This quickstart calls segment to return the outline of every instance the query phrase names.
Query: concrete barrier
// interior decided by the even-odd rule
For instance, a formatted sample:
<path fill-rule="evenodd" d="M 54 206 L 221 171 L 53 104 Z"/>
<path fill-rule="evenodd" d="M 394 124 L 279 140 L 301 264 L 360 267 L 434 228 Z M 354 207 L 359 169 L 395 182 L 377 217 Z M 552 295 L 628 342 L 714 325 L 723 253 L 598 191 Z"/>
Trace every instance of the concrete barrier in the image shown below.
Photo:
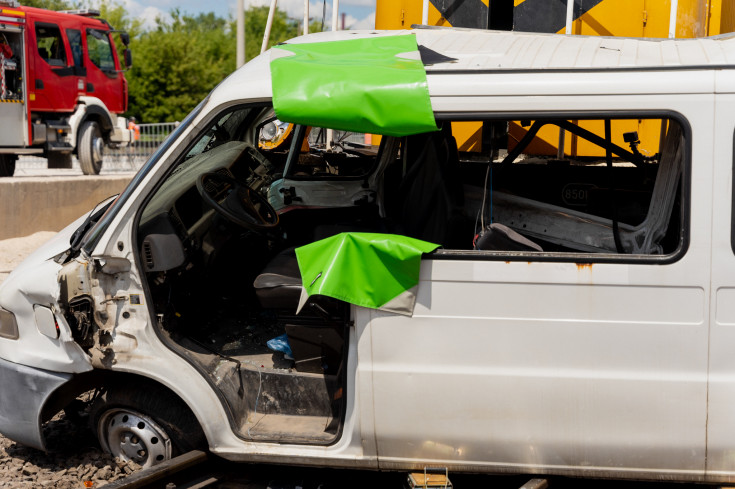
<path fill-rule="evenodd" d="M 29 235 L 39 231 L 57 231 L 62 229 L 81 215 L 89 211 L 98 203 L 107 197 L 121 192 L 132 178 L 132 174 L 121 175 L 46 177 L 0 178 L 0 239 L 4 239 Z"/>

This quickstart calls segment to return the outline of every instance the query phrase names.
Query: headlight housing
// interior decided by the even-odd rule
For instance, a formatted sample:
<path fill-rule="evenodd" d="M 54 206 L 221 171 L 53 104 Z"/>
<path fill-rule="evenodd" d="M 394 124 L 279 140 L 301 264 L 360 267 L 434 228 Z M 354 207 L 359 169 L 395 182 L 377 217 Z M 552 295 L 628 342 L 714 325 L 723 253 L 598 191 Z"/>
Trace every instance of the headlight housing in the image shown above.
<path fill-rule="evenodd" d="M 17 323 L 14 314 L 0 307 L 0 337 L 14 340 L 19 338 Z"/>

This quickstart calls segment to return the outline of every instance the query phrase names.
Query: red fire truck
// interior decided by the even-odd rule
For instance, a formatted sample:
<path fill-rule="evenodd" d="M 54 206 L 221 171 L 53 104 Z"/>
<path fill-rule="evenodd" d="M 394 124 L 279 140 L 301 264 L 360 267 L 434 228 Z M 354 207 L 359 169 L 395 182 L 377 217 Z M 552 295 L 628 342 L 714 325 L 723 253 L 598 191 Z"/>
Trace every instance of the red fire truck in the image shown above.
<path fill-rule="evenodd" d="M 72 155 L 76 155 L 85 174 L 98 174 L 101 168 L 105 145 L 113 147 L 127 144 L 132 139 L 127 121 L 119 115 L 127 109 L 128 89 L 112 34 L 116 32 L 125 47 L 122 58 L 127 69 L 132 65 L 128 34 L 114 29 L 93 10 L 83 10 L 59 12 L 20 6 L 16 0 L 0 0 L 0 176 L 13 176 L 18 155 L 35 155 L 47 157 L 49 168 L 71 168 Z"/>

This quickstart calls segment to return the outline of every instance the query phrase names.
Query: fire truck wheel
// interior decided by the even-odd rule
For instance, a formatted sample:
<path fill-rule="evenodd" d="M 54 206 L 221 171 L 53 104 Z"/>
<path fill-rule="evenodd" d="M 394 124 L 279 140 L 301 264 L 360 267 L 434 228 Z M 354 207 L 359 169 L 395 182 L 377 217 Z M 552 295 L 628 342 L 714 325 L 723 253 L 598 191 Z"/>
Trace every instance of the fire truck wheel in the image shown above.
<path fill-rule="evenodd" d="M 0 177 L 9 177 L 13 176 L 15 170 L 16 162 L 16 155 L 10 155 L 0 154 Z"/>
<path fill-rule="evenodd" d="M 48 169 L 72 169 L 72 155 L 69 153 L 49 153 L 47 158 L 48 164 Z"/>
<path fill-rule="evenodd" d="M 104 146 L 104 141 L 98 124 L 92 121 L 88 121 L 83 124 L 81 128 L 78 149 L 78 155 L 81 168 L 85 175 L 94 175 L 99 174 L 103 162 Z"/>

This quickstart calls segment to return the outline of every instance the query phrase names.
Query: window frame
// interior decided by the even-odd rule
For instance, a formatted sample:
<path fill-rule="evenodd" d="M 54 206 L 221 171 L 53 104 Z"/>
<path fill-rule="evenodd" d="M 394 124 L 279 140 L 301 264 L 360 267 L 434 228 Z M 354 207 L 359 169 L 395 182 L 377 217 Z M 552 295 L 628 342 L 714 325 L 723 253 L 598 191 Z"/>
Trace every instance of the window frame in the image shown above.
<path fill-rule="evenodd" d="M 48 22 L 35 22 L 34 25 L 35 47 L 37 56 L 52 69 L 57 70 L 69 67 L 69 61 L 66 50 L 66 46 L 67 42 L 65 38 L 65 33 L 59 24 Z M 63 59 L 55 58 L 50 58 L 51 52 L 48 58 L 44 58 L 40 53 L 39 35 L 38 28 L 56 29 L 58 35 L 58 39 L 61 43 L 60 50 L 64 57 Z M 64 62 L 61 65 L 53 64 L 48 61 L 52 59 Z"/>
<path fill-rule="evenodd" d="M 380 144 L 373 163 L 370 167 L 364 174 L 347 176 L 341 175 L 319 175 L 319 177 L 299 175 L 294 174 L 295 162 L 296 155 L 300 154 L 299 147 L 304 138 L 307 125 L 297 124 L 294 130 L 294 135 L 289 148 L 289 153 L 283 175 L 286 180 L 293 181 L 328 181 L 332 182 L 337 181 L 363 181 L 367 179 L 377 170 L 384 146 L 384 144 Z M 331 128 L 317 128 L 327 130 Z M 354 132 L 352 131 L 340 131 L 343 132 Z"/>
<path fill-rule="evenodd" d="M 91 27 L 86 27 L 85 30 L 84 44 L 86 48 L 87 56 L 91 64 L 104 73 L 110 75 L 118 73 L 115 62 L 113 43 L 110 37 L 110 32 Z M 109 51 L 110 59 L 112 63 L 112 69 L 107 69 L 97 64 L 91 55 L 90 45 L 89 41 L 90 35 L 92 31 L 102 34 L 102 36 L 106 41 Z M 91 37 L 97 41 L 102 43 L 102 39 L 97 39 L 93 34 Z"/>
<path fill-rule="evenodd" d="M 733 135 L 733 139 L 732 143 L 733 147 L 732 158 L 732 169 L 731 196 L 732 200 L 731 205 L 731 249 L 735 255 L 735 128 L 732 133 Z"/>
<path fill-rule="evenodd" d="M 424 255 L 424 259 L 435 260 L 470 260 L 497 261 L 554 262 L 583 264 L 612 263 L 665 265 L 677 262 L 687 253 L 690 242 L 691 220 L 691 199 L 692 135 L 691 125 L 684 115 L 674 109 L 633 111 L 627 110 L 595 111 L 560 111 L 538 112 L 523 111 L 515 112 L 435 112 L 436 122 L 467 121 L 485 121 L 548 120 L 552 119 L 571 120 L 638 119 L 672 119 L 680 125 L 684 138 L 684 166 L 681 177 L 680 211 L 680 238 L 679 245 L 675 251 L 669 254 L 655 255 L 579 252 L 544 252 L 438 249 L 430 254 Z M 735 214 L 733 220 L 733 249 L 735 252 Z M 732 207 L 735 211 L 735 195 Z"/>
<path fill-rule="evenodd" d="M 82 36 L 82 30 L 77 28 L 66 28 L 65 32 L 70 48 L 72 59 L 71 59 L 74 70 L 74 74 L 77 76 L 86 76 L 86 68 L 84 62 L 84 42 Z M 78 56 L 75 54 L 74 45 L 78 35 L 78 45 L 79 51 Z M 74 32 L 73 36 L 69 35 Z"/>

